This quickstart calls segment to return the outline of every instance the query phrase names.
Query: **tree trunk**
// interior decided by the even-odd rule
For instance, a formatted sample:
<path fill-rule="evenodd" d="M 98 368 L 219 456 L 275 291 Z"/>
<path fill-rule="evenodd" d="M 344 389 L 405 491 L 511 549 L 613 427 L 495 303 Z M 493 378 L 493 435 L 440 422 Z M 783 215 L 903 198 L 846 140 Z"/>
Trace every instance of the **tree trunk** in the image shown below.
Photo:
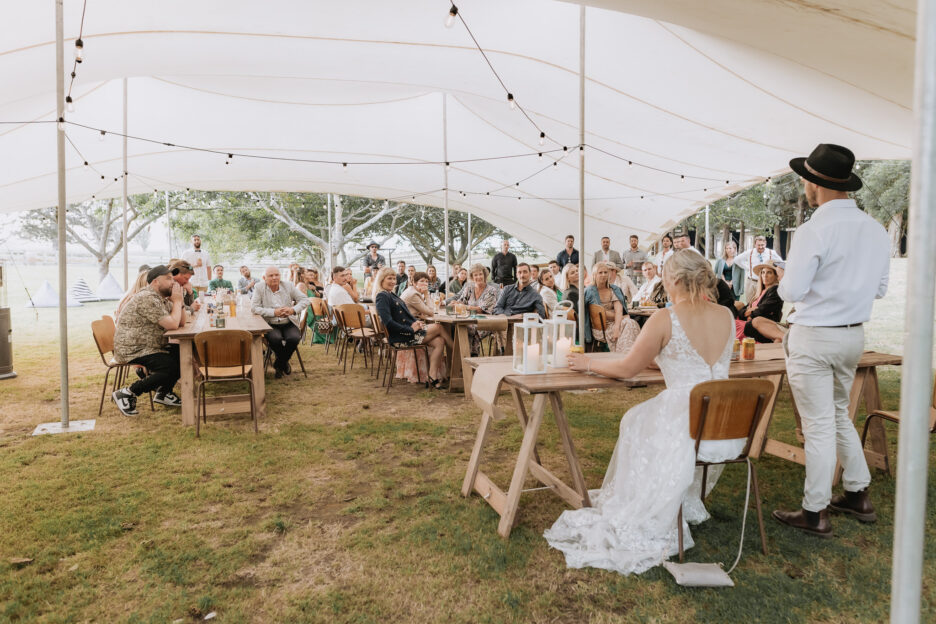
<path fill-rule="evenodd" d="M 890 256 L 896 258 L 901 257 L 901 245 L 903 217 L 903 212 L 901 211 L 893 215 L 892 219 L 888 225 L 888 233 L 891 245 Z"/>
<path fill-rule="evenodd" d="M 742 220 L 739 225 L 739 233 L 738 250 L 739 252 L 744 250 L 745 232 L 744 222 Z"/>
<path fill-rule="evenodd" d="M 774 240 L 773 247 L 775 250 L 780 246 L 781 227 L 779 222 L 774 225 Z"/>
<path fill-rule="evenodd" d="M 730 227 L 727 223 L 722 226 L 722 251 L 728 243 L 730 239 L 731 235 Z"/>
<path fill-rule="evenodd" d="M 338 195 L 333 195 L 333 211 L 332 234 L 331 238 L 332 242 L 332 247 L 329 251 L 329 266 L 332 267 L 338 266 L 337 262 L 338 258 L 338 249 L 343 253 L 344 242 L 343 231 L 343 209 L 341 197 Z"/>
<path fill-rule="evenodd" d="M 99 282 L 107 276 L 109 272 L 109 265 L 111 258 L 103 257 L 98 257 L 97 260 L 99 275 Z"/>

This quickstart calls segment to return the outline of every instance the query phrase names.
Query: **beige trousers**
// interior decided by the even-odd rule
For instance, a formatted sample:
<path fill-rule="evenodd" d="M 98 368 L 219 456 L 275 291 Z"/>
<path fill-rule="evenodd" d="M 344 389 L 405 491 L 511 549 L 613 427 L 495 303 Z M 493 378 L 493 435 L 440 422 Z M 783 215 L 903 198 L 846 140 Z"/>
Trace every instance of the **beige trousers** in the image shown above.
<path fill-rule="evenodd" d="M 868 486 L 871 478 L 862 446 L 854 425 L 848 417 L 849 397 L 856 370 L 864 345 L 864 327 L 840 328 L 814 327 L 794 324 L 784 338 L 787 374 L 793 396 L 800 414 L 805 441 L 806 475 L 802 508 L 808 511 L 818 512 L 826 508 L 830 502 L 836 459 L 843 465 L 843 485 L 846 491 L 857 492 Z"/>

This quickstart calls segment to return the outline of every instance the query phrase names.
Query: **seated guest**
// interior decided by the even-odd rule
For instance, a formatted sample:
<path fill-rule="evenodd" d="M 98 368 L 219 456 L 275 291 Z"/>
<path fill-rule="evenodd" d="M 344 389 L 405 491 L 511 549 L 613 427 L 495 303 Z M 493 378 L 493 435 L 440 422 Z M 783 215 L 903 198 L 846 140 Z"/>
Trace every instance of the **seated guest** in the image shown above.
<path fill-rule="evenodd" d="M 401 293 L 406 287 L 408 279 L 406 268 L 406 263 L 402 261 L 397 262 L 396 284 L 397 294 Z M 380 289 L 379 282 L 377 286 L 378 292 Z"/>
<path fill-rule="evenodd" d="M 237 289 L 239 294 L 251 296 L 253 293 L 254 287 L 258 281 L 251 277 L 250 268 L 245 265 L 240 267 L 240 272 L 241 276 L 238 281 Z"/>
<path fill-rule="evenodd" d="M 440 278 L 438 277 L 437 272 L 434 266 L 430 264 L 427 266 L 426 273 L 428 277 L 428 294 L 435 294 L 439 292 L 445 292 L 445 286 Z"/>
<path fill-rule="evenodd" d="M 323 297 L 324 285 L 320 277 L 319 269 L 313 267 L 307 270 L 309 276 L 308 283 L 310 287 L 316 291 L 318 297 Z"/>
<path fill-rule="evenodd" d="M 641 269 L 643 277 L 643 284 L 638 288 L 636 293 L 633 298 L 641 304 L 651 301 L 652 295 L 655 288 L 660 282 L 660 278 L 658 274 L 656 265 L 652 262 L 647 261 L 642 264 Z"/>
<path fill-rule="evenodd" d="M 274 362 L 275 376 L 278 379 L 291 373 L 290 359 L 300 342 L 299 316 L 309 305 L 308 297 L 289 282 L 281 282 L 279 269 L 273 266 L 266 268 L 263 284 L 256 284 L 251 307 L 253 313 L 262 317 L 271 327 L 266 336 L 267 341 L 275 356 Z"/>
<path fill-rule="evenodd" d="M 618 286 L 624 294 L 628 302 L 633 300 L 637 291 L 637 286 L 625 272 L 620 270 L 619 265 L 612 263 L 607 263 L 609 272 L 609 283 Z"/>
<path fill-rule="evenodd" d="M 555 284 L 555 279 L 552 271 L 544 270 L 539 273 L 537 290 L 543 300 L 544 305 L 551 317 L 560 299 L 561 294 Z"/>
<path fill-rule="evenodd" d="M 431 321 L 434 317 L 435 312 L 434 307 L 429 301 L 428 291 L 429 285 L 429 277 L 427 273 L 423 272 L 416 272 L 413 276 L 407 287 L 400 296 L 401 300 L 407 305 L 409 311 L 415 318 L 427 321 Z"/>
<path fill-rule="evenodd" d="M 545 309 L 542 298 L 530 282 L 530 266 L 526 263 L 518 263 L 516 270 L 517 282 L 504 287 L 494 308 L 494 314 L 503 314 L 509 316 L 526 313 L 535 312 L 541 317 L 546 317 Z"/>
<path fill-rule="evenodd" d="M 753 319 L 760 316 L 776 323 L 780 321 L 782 314 L 783 302 L 778 293 L 777 288 L 782 271 L 771 260 L 753 268 L 754 272 L 759 275 L 759 283 L 754 297 L 750 303 L 739 310 L 736 322 L 737 338 L 752 337 L 758 342 L 763 343 L 773 342 L 773 339 L 761 334 L 752 323 Z"/>
<path fill-rule="evenodd" d="M 457 269 L 453 277 L 449 282 L 447 290 L 449 296 L 447 300 L 449 301 L 453 300 L 457 297 L 468 282 L 468 270 L 456 264 Z"/>
<path fill-rule="evenodd" d="M 288 281 L 294 284 L 295 282 L 296 276 L 299 266 L 297 263 L 294 262 L 289 264 L 289 279 Z"/>
<path fill-rule="evenodd" d="M 135 294 L 124 307 L 118 320 L 114 340 L 114 357 L 118 362 L 141 365 L 149 372 L 145 377 L 126 387 L 112 392 L 112 398 L 122 414 L 128 416 L 137 415 L 136 402 L 139 395 L 156 390 L 154 402 L 173 407 L 181 406 L 181 401 L 172 390 L 180 376 L 178 344 L 170 344 L 164 332 L 177 329 L 185 324 L 185 316 L 183 310 L 183 289 L 173 281 L 170 269 L 162 264 L 151 269 L 146 275 L 147 287 Z"/>
<path fill-rule="evenodd" d="M 325 289 L 325 295 L 329 308 L 334 308 L 339 305 L 351 303 L 355 303 L 349 289 L 346 285 L 347 281 L 347 272 L 344 266 L 335 266 L 332 270 L 332 281 Z"/>
<path fill-rule="evenodd" d="M 554 276 L 558 276 L 561 270 L 561 268 L 556 260 L 550 260 L 548 264 L 548 269 Z"/>
<path fill-rule="evenodd" d="M 148 276 L 149 268 L 145 271 L 141 271 L 135 281 L 119 302 L 115 311 L 114 318 L 116 322 L 119 322 L 119 317 L 121 312 L 128 302 L 139 292 L 148 286 Z"/>
<path fill-rule="evenodd" d="M 451 339 L 445 329 L 439 324 L 428 325 L 414 317 L 409 311 L 406 304 L 395 294 L 396 284 L 396 275 L 392 269 L 385 267 L 377 272 L 378 293 L 375 300 L 376 308 L 382 324 L 386 327 L 390 343 L 395 344 L 427 344 L 430 349 L 429 381 L 435 389 L 443 388 L 447 375 L 447 368 L 444 357 L 445 347 L 451 344 Z"/>
<path fill-rule="evenodd" d="M 487 282 L 488 268 L 478 263 L 472 266 L 470 270 L 471 280 L 462 289 L 455 302 L 466 305 L 468 311 L 477 314 L 492 314 L 501 291 L 497 284 Z M 469 325 L 468 330 L 472 357 L 477 356 L 480 352 L 481 341 L 491 333 L 487 331 L 478 331 L 476 325 Z"/>
<path fill-rule="evenodd" d="M 738 309 L 736 306 L 736 301 L 734 292 L 730 284 L 721 279 L 718 279 L 716 287 L 717 303 L 726 307 L 731 310 L 733 315 L 737 318 L 738 313 Z"/>
<path fill-rule="evenodd" d="M 224 269 L 222 265 L 219 264 L 214 266 L 214 270 L 215 278 L 209 281 L 208 292 L 211 293 L 220 288 L 225 289 L 229 291 L 233 291 L 233 286 L 230 281 L 223 279 Z"/>
<path fill-rule="evenodd" d="M 570 264 L 563 270 L 561 275 L 565 277 L 566 286 L 562 291 L 562 300 L 571 302 L 576 315 L 578 318 L 579 311 L 578 307 L 579 297 L 579 273 L 578 266 Z"/>
<path fill-rule="evenodd" d="M 192 311 L 196 311 L 200 308 L 200 304 L 196 301 L 197 293 L 191 281 L 195 271 L 193 267 L 185 260 L 179 259 L 171 259 L 168 266 L 175 282 L 179 284 L 183 291 L 183 305 Z"/>
<path fill-rule="evenodd" d="M 607 321 L 606 331 L 591 326 L 590 315 L 586 309 L 585 320 L 585 341 L 590 342 L 594 339 L 607 343 L 611 352 L 626 353 L 630 350 L 637 338 L 641 327 L 627 315 L 627 300 L 619 287 L 609 282 L 610 276 L 609 263 L 599 262 L 593 268 L 594 284 L 585 288 L 585 305 L 599 305 L 604 309 Z"/>
<path fill-rule="evenodd" d="M 537 285 L 540 270 L 538 265 L 534 264 L 530 265 L 531 275 L 531 282 Z"/>
<path fill-rule="evenodd" d="M 345 269 L 345 277 L 344 286 L 354 302 L 359 302 L 360 296 L 357 287 L 357 281 L 353 276 L 351 268 L 347 267 Z"/>
<path fill-rule="evenodd" d="M 299 277 L 296 286 L 299 291 L 303 293 L 309 298 L 317 298 L 321 296 L 312 282 L 313 273 L 314 269 L 305 269 L 300 267 L 299 272 Z"/>

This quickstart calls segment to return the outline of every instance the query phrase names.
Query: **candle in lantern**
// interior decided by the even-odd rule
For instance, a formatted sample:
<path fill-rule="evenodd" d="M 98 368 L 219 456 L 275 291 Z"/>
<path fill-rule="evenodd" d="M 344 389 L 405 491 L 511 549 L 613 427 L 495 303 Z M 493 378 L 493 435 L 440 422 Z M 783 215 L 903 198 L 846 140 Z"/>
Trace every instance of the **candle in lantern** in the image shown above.
<path fill-rule="evenodd" d="M 526 347 L 526 354 L 527 368 L 531 370 L 536 370 L 540 368 L 540 344 L 532 344 Z"/>
<path fill-rule="evenodd" d="M 560 338 L 556 341 L 555 352 L 555 357 L 554 362 L 556 367 L 567 367 L 567 357 L 571 352 L 572 342 L 571 338 Z"/>

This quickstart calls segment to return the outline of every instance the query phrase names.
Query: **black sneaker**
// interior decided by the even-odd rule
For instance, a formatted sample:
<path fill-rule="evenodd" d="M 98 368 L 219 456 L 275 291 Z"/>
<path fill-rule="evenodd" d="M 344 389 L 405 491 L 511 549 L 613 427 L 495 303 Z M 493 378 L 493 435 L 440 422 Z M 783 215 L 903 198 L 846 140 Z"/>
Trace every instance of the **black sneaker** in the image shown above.
<path fill-rule="evenodd" d="M 180 407 L 182 404 L 181 399 L 171 391 L 164 393 L 155 393 L 154 402 L 165 406 L 174 407 Z"/>
<path fill-rule="evenodd" d="M 137 398 L 129 389 L 123 388 L 112 393 L 112 399 L 121 413 L 126 416 L 134 416 L 139 414 L 136 408 Z"/>

